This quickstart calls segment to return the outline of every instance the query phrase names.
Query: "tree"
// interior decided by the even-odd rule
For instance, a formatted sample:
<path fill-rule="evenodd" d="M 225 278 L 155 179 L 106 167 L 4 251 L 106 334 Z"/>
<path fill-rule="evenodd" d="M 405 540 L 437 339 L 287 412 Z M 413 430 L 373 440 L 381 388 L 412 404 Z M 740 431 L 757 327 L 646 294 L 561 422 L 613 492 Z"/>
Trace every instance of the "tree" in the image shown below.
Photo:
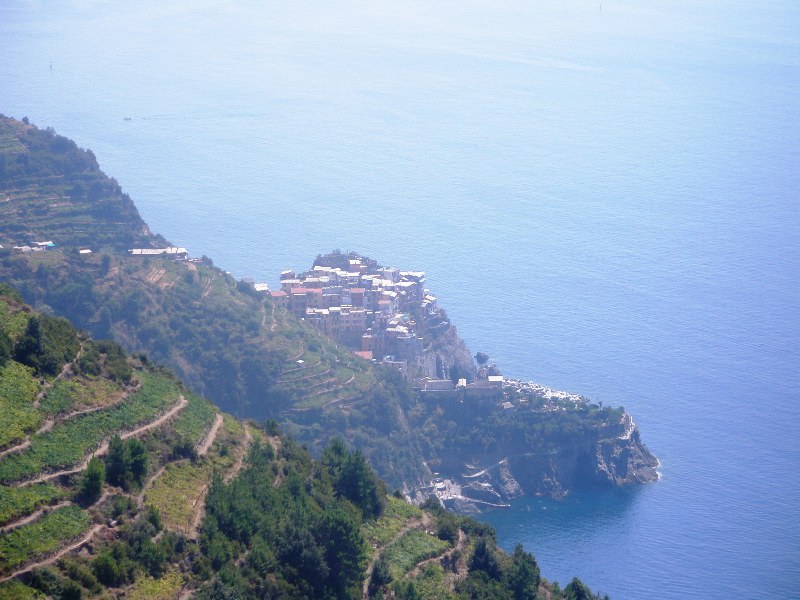
<path fill-rule="evenodd" d="M 325 548 L 325 559 L 331 573 L 331 586 L 336 592 L 337 598 L 355 597 L 359 595 L 358 585 L 363 578 L 363 568 L 366 555 L 363 538 L 361 534 L 358 520 L 354 510 L 349 504 L 345 504 L 329 509 L 325 512 L 319 528 L 319 538 Z"/>
<path fill-rule="evenodd" d="M 458 539 L 458 526 L 454 517 L 449 513 L 442 512 L 437 519 L 437 537 L 442 540 L 447 541 L 453 545 Z"/>
<path fill-rule="evenodd" d="M 335 486 L 337 492 L 349 500 L 360 509 L 365 519 L 375 518 L 382 514 L 385 504 L 385 491 L 383 482 L 379 480 L 369 466 L 360 450 L 356 449 L 345 460 Z"/>
<path fill-rule="evenodd" d="M 579 579 L 576 576 L 564 589 L 564 595 L 567 600 L 597 600 L 598 597 Z"/>
<path fill-rule="evenodd" d="M 391 582 L 392 578 L 389 568 L 389 563 L 382 554 L 379 559 L 374 564 L 369 586 L 370 596 L 371 596 L 379 589 L 390 582 Z"/>
<path fill-rule="evenodd" d="M 43 347 L 41 327 L 39 317 L 33 316 L 29 320 L 25 332 L 15 344 L 13 356 L 14 360 L 38 370 L 39 364 L 39 358 L 43 352 Z"/>
<path fill-rule="evenodd" d="M 348 450 L 343 440 L 339 437 L 335 437 L 330 442 L 323 452 L 321 459 L 322 464 L 326 466 L 331 476 L 334 480 L 338 479 L 344 464 L 348 456 Z"/>
<path fill-rule="evenodd" d="M 109 550 L 105 550 L 99 554 L 92 564 L 93 573 L 101 583 L 107 586 L 118 586 L 127 583 L 128 579 L 124 568 L 116 556 Z"/>
<path fill-rule="evenodd" d="M 128 472 L 128 460 L 127 447 L 118 435 L 114 435 L 109 442 L 108 451 L 106 459 L 106 479 L 112 485 L 116 485 L 125 489 L 129 488 L 126 479 Z"/>
<path fill-rule="evenodd" d="M 133 484 L 141 485 L 147 471 L 148 459 L 146 449 L 143 443 L 135 437 L 124 443 L 119 436 L 115 435 L 110 441 L 106 461 L 106 480 L 112 485 L 117 485 L 128 491 Z"/>
<path fill-rule="evenodd" d="M 501 574 L 500 566 L 495 549 L 493 544 L 484 537 L 482 537 L 477 541 L 469 566 L 470 571 L 477 570 L 484 571 L 491 579 L 498 579 Z"/>
<path fill-rule="evenodd" d="M 89 462 L 83 476 L 80 487 L 80 495 L 82 502 L 88 505 L 94 503 L 100 496 L 105 479 L 105 466 L 102 460 L 96 457 L 92 457 Z"/>
<path fill-rule="evenodd" d="M 537 595 L 537 591 L 540 580 L 540 571 L 533 555 L 524 551 L 522 545 L 518 544 L 515 548 L 512 557 L 512 561 L 507 573 L 507 585 L 514 595 L 515 600 L 534 600 Z"/>
<path fill-rule="evenodd" d="M 478 365 L 483 366 L 487 363 L 489 359 L 489 355 L 483 352 L 477 352 L 475 355 L 475 359 L 478 364 Z"/>
<path fill-rule="evenodd" d="M 11 356 L 12 355 L 13 347 L 11 340 L 4 330 L 0 330 L 0 367 L 6 364 L 6 363 Z"/>
<path fill-rule="evenodd" d="M 138 485 L 141 485 L 147 472 L 148 459 L 146 450 L 144 444 L 138 439 L 133 438 L 128 441 L 127 447 L 127 451 L 129 459 L 128 465 L 133 479 Z"/>

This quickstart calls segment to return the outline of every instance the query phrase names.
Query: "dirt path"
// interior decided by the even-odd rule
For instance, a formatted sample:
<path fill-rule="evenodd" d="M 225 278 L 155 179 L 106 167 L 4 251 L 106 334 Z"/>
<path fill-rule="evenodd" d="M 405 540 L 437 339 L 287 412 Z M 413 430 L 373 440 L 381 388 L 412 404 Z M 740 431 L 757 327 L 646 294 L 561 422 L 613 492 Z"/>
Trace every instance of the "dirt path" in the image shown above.
<path fill-rule="evenodd" d="M 270 444 L 277 458 L 281 448 L 281 441 L 280 437 L 276 435 L 277 436 L 267 436 L 267 440 Z"/>
<path fill-rule="evenodd" d="M 80 472 L 86 468 L 91 458 L 101 456 L 107 454 L 110 438 L 106 438 L 96 450 L 88 455 L 77 467 L 43 475 L 17 484 L 18 488 L 31 485 L 56 478 L 61 476 L 73 474 Z M 124 440 L 134 437 L 160 426 L 170 419 L 183 409 L 189 403 L 182 394 L 178 402 L 169 410 L 156 419 L 131 431 L 119 435 Z"/>
<path fill-rule="evenodd" d="M 147 491 L 152 487 L 155 482 L 164 472 L 169 464 L 176 464 L 173 462 L 169 462 L 162 465 L 155 473 L 151 475 L 142 487 L 141 491 L 136 497 L 137 509 L 142 510 L 144 506 L 144 501 Z"/>
<path fill-rule="evenodd" d="M 222 480 L 226 483 L 229 483 L 242 469 L 246 455 L 252 442 L 252 435 L 246 422 L 243 424 L 244 428 L 245 442 L 233 467 L 225 476 Z"/>
<path fill-rule="evenodd" d="M 155 267 L 147 274 L 146 278 L 147 282 L 154 285 L 160 281 L 166 273 L 166 269 Z"/>
<path fill-rule="evenodd" d="M 28 515 L 10 523 L 0 528 L 0 534 L 3 534 L 7 532 L 18 528 L 34 521 L 47 512 L 53 511 L 71 504 L 69 501 L 63 501 L 56 504 L 45 506 Z"/>
<path fill-rule="evenodd" d="M 206 297 L 210 294 L 213 282 L 211 278 L 212 277 L 206 277 L 203 285 L 202 298 Z"/>
<path fill-rule="evenodd" d="M 369 596 L 369 585 L 374 567 L 377 562 L 382 555 L 386 548 L 397 542 L 401 537 L 411 530 L 425 528 L 430 524 L 431 520 L 429 513 L 423 513 L 422 518 L 418 519 L 417 518 L 411 519 L 403 526 L 391 540 L 382 546 L 376 548 L 372 558 L 367 568 L 362 587 L 362 595 L 364 600 L 368 600 Z"/>
<path fill-rule="evenodd" d="M 6 576 L 0 577 L 0 583 L 7 581 L 41 566 L 54 563 L 64 555 L 79 548 L 90 541 L 99 531 L 105 529 L 105 525 L 96 524 L 81 538 L 76 542 L 66 547 L 61 549 L 54 554 L 45 559 L 27 565 Z"/>
<path fill-rule="evenodd" d="M 213 425 L 206 436 L 197 448 L 197 455 L 202 457 L 207 453 L 214 441 L 219 430 L 223 423 L 223 418 L 221 414 L 217 412 Z"/>
<path fill-rule="evenodd" d="M 457 550 L 462 552 L 466 546 L 467 537 L 462 530 L 459 529 L 458 534 L 458 539 L 456 545 L 443 553 L 434 557 L 422 561 L 416 564 L 414 568 L 405 575 L 404 578 L 410 577 L 414 578 L 420 575 L 424 567 L 429 564 L 440 562 L 452 556 Z"/>
<path fill-rule="evenodd" d="M 266 326 L 267 315 L 264 304 L 262 303 L 260 307 L 260 311 L 262 315 L 261 323 L 260 325 L 260 329 L 262 329 Z"/>
<path fill-rule="evenodd" d="M 196 540 L 199 534 L 199 530 L 206 513 L 205 506 L 205 502 L 209 487 L 209 484 L 205 484 L 193 504 L 195 511 L 190 530 L 187 533 L 187 538 L 191 540 Z"/>
<path fill-rule="evenodd" d="M 205 502 L 210 484 L 206 484 L 201 490 L 193 505 L 195 512 L 190 531 L 187 535 L 190 539 L 197 539 L 201 523 L 205 516 Z M 245 442 L 238 457 L 236 462 L 229 473 L 224 477 L 224 481 L 228 483 L 239 473 L 243 466 L 245 457 L 252 442 L 252 436 L 248 427 L 247 423 L 243 423 L 244 428 Z M 214 439 L 219 428 L 223 422 L 222 415 L 218 413 L 215 425 L 206 441 L 208 443 L 205 449 L 207 451 Z M 198 454 L 202 455 L 199 450 Z"/>
<path fill-rule="evenodd" d="M 271 319 L 270 332 L 274 332 L 277 327 L 277 322 L 275 316 L 275 303 L 274 300 L 271 304 Z M 262 330 L 265 326 L 267 321 L 267 314 L 263 303 L 261 306 L 262 317 L 261 326 Z"/>
<path fill-rule="evenodd" d="M 83 342 L 80 342 L 78 350 L 73 360 L 65 363 L 57 376 L 51 381 L 45 383 L 37 394 L 33 404 L 34 408 L 39 408 L 41 400 L 57 381 L 64 377 L 72 371 L 73 364 L 80 360 L 83 350 Z"/>
<path fill-rule="evenodd" d="M 0 452 L 0 459 L 12 453 L 20 452 L 30 446 L 30 436 L 27 436 L 25 440 L 19 444 L 6 449 Z"/>

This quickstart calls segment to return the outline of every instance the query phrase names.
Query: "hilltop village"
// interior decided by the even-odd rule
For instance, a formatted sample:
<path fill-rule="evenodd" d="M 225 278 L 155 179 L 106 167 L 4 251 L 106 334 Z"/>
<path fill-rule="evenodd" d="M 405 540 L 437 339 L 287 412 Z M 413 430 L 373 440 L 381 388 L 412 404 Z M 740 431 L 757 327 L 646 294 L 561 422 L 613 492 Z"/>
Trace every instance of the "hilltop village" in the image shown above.
<path fill-rule="evenodd" d="M 422 339 L 418 334 L 417 320 L 425 320 L 432 332 L 449 325 L 437 306 L 437 300 L 424 287 L 425 273 L 385 267 L 370 268 L 359 259 L 349 259 L 349 269 L 316 265 L 311 271 L 297 275 L 292 271 L 284 271 L 280 276 L 280 291 L 270 292 L 274 301 L 285 304 L 292 313 L 312 324 L 321 331 L 365 358 L 407 363 L 422 350 Z"/>
<path fill-rule="evenodd" d="M 404 271 L 391 267 L 379 267 L 366 259 L 348 258 L 346 269 L 336 266 L 315 265 L 311 271 L 298 274 L 290 269 L 280 274 L 280 290 L 270 292 L 274 302 L 283 304 L 297 317 L 305 320 L 361 357 L 390 366 L 400 371 L 423 393 L 448 394 L 469 393 L 496 400 L 502 399 L 504 378 L 495 368 L 485 367 L 478 370 L 455 367 L 435 369 L 436 373 L 422 367 L 425 355 L 430 353 L 434 342 L 450 330 L 451 324 L 445 312 L 437 305 L 437 299 L 425 286 L 425 273 L 420 271 Z"/>

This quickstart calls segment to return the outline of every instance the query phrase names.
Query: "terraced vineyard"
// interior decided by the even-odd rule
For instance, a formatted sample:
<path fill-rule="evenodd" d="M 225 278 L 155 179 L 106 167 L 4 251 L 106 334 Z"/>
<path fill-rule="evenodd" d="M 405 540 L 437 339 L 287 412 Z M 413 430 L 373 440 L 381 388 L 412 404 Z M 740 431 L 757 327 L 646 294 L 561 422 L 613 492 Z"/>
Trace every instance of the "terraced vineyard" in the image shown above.
<path fill-rule="evenodd" d="M 212 426 L 217 412 L 216 408 L 207 400 L 189 392 L 186 396 L 188 400 L 187 406 L 176 419 L 173 427 L 175 432 L 184 439 L 194 445 L 198 445 L 204 436 Z"/>
<path fill-rule="evenodd" d="M 271 424 L 269 433 L 220 413 L 207 400 L 184 389 L 173 376 L 141 357 L 127 357 L 114 344 L 94 342 L 63 329 L 63 322 L 43 326 L 52 335 L 31 346 L 34 354 L 22 352 L 24 337 L 36 334 L 32 316 L 25 323 L 16 314 L 29 309 L 0 295 L 0 334 L 7 337 L 14 352 L 2 357 L 0 391 L 8 431 L 13 431 L 0 455 L 0 599 L 86 596 L 176 599 L 199 589 L 209 597 L 223 597 L 235 569 L 257 585 L 244 595 L 251 598 L 265 597 L 273 580 L 288 590 L 285 597 L 332 596 L 347 598 L 378 596 L 448 598 L 468 579 L 465 554 L 475 548 L 460 522 L 442 512 L 433 516 L 394 497 L 381 499 L 385 491 L 361 454 L 333 444 L 318 463 L 298 443 L 279 437 Z M 295 367 L 286 370 L 282 385 L 304 387 L 330 402 L 355 373 L 347 362 L 332 360 L 327 348 L 296 351 Z M 292 566 L 305 551 L 318 558 Z M 315 560 L 331 563 L 318 573 L 312 568 Z M 57 344 L 61 354 L 50 352 L 49 343 Z M 244 578 L 235 588 L 244 594 Z"/>
<path fill-rule="evenodd" d="M 214 430 L 214 423 L 217 413 L 205 399 L 190 394 L 188 405 L 174 424 L 174 430 L 183 440 L 189 440 L 195 448 L 207 442 L 211 451 L 202 456 L 170 462 L 152 481 L 144 493 L 144 503 L 157 509 L 166 528 L 190 536 L 194 536 L 202 514 L 204 498 L 214 474 L 225 475 L 233 469 L 238 455 L 245 452 L 247 448 L 236 449 L 243 441 L 242 429 L 223 426 Z M 214 436 L 209 440 L 204 436 Z"/>
<path fill-rule="evenodd" d="M 0 371 L 0 430 L 0 448 L 7 447 L 24 439 L 26 434 L 36 430 L 43 420 L 43 414 L 35 408 L 34 404 L 40 385 L 31 368 L 15 362 L 8 362 Z"/>
<path fill-rule="evenodd" d="M 68 345 L 71 351 L 66 362 L 57 364 L 57 373 L 47 376 L 37 355 L 27 355 L 18 349 L 31 331 L 29 323 L 32 313 L 14 297 L 0 295 L 0 334 L 15 351 L 0 358 L 0 433 L 3 445 L 0 462 L 0 598 L 38 597 L 35 590 L 10 577 L 24 577 L 34 569 L 54 569 L 57 582 L 84 572 L 79 581 L 96 581 L 96 575 L 58 557 L 84 544 L 102 544 L 102 534 L 116 528 L 119 517 L 130 514 L 142 500 L 135 478 L 120 479 L 129 490 L 104 484 L 102 472 L 123 469 L 153 469 L 149 484 L 178 467 L 188 466 L 203 472 L 206 487 L 213 471 L 231 469 L 238 458 L 230 432 L 242 429 L 216 427 L 219 413 L 206 399 L 185 392 L 177 381 L 167 373 L 121 355 L 116 346 L 83 340 L 80 345 Z M 219 444 L 201 460 L 181 459 L 181 448 L 195 448 L 219 438 Z M 51 335 L 32 346 L 36 352 L 47 354 L 48 344 L 71 339 L 71 331 L 56 339 Z M 92 494 L 91 455 L 100 467 L 99 486 Z M 167 490 L 165 506 L 178 506 L 174 490 Z M 162 585 L 154 578 L 149 587 L 142 582 L 141 593 Z M 117 448 L 123 450 L 123 455 L 106 456 Z M 114 434 L 124 441 L 108 444 Z M 234 451 L 220 453 L 221 443 Z M 194 511 L 191 525 L 203 515 Z M 194 500 L 202 500 L 202 488 Z M 17 356 L 31 363 L 18 363 Z M 165 511 L 165 522 L 170 520 L 169 511 Z"/>
<path fill-rule="evenodd" d="M 173 380 L 148 373 L 141 373 L 141 388 L 129 395 L 126 401 L 111 408 L 81 415 L 57 424 L 50 430 L 30 436 L 30 446 L 19 453 L 8 455 L 0 464 L 0 482 L 6 483 L 20 481 L 44 472 L 50 472 L 78 465 L 90 451 L 99 448 L 110 432 L 132 430 L 156 417 L 177 401 L 179 393 L 177 385 Z"/>
<path fill-rule="evenodd" d="M 33 512 L 41 506 L 45 506 L 66 497 L 67 493 L 65 489 L 50 483 L 43 483 L 24 487 L 0 486 L 0 528 L 4 528 L 7 524 Z"/>
<path fill-rule="evenodd" d="M 24 563 L 46 555 L 78 537 L 91 527 L 92 520 L 88 513 L 77 506 L 69 505 L 46 514 L 33 522 L 0 534 L 0 574 L 7 575 Z"/>
<path fill-rule="evenodd" d="M 58 244 L 73 243 L 77 245 L 128 248 L 132 242 L 148 240 L 146 228 L 130 198 L 123 194 L 118 184 L 103 175 L 92 152 L 80 150 L 72 140 L 56 135 L 53 130 L 40 130 L 26 123 L 3 118 L 0 121 L 0 152 L 11 159 L 5 161 L 2 218 L 8 224 L 5 228 L 14 243 L 26 243 L 32 239 L 52 239 Z M 107 219 L 114 213 L 115 219 Z M 15 160 L 22 155 L 23 160 Z"/>
<path fill-rule="evenodd" d="M 383 556 L 390 566 L 389 572 L 394 579 L 399 579 L 419 563 L 425 560 L 442 554 L 446 549 L 450 548 L 450 544 L 424 531 L 413 529 L 406 533 L 385 550 Z"/>

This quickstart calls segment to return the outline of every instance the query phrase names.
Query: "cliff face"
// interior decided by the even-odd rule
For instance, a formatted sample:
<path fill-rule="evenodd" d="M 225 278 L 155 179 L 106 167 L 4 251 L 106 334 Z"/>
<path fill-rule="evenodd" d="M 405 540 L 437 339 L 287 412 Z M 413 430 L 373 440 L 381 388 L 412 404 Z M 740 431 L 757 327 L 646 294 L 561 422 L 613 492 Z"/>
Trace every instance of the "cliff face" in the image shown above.
<path fill-rule="evenodd" d="M 560 498 L 575 490 L 598 489 L 656 481 L 658 461 L 641 441 L 639 431 L 628 414 L 624 413 L 620 422 L 597 430 L 596 435 L 586 435 L 580 438 L 563 438 L 560 444 L 545 452 L 517 452 L 485 465 L 473 460 L 457 473 L 442 473 L 444 483 L 433 490 L 448 508 L 461 512 L 478 512 L 483 508 L 502 506 L 521 495 L 534 495 Z"/>
<path fill-rule="evenodd" d="M 432 341 L 418 358 L 414 366 L 417 378 L 428 377 L 436 379 L 451 379 L 455 375 L 471 380 L 475 379 L 477 373 L 472 356 L 464 341 L 459 337 L 455 326 L 449 324 L 446 329 L 436 337 Z"/>
<path fill-rule="evenodd" d="M 656 481 L 658 461 L 641 441 L 638 429 L 626 413 L 623 418 L 626 429 L 622 435 L 611 437 L 599 436 L 594 439 L 575 440 L 571 443 L 567 442 L 556 450 L 544 455 L 522 454 L 509 457 L 511 471 L 526 494 L 543 495 L 559 497 L 578 489 L 606 488 L 616 486 Z"/>

